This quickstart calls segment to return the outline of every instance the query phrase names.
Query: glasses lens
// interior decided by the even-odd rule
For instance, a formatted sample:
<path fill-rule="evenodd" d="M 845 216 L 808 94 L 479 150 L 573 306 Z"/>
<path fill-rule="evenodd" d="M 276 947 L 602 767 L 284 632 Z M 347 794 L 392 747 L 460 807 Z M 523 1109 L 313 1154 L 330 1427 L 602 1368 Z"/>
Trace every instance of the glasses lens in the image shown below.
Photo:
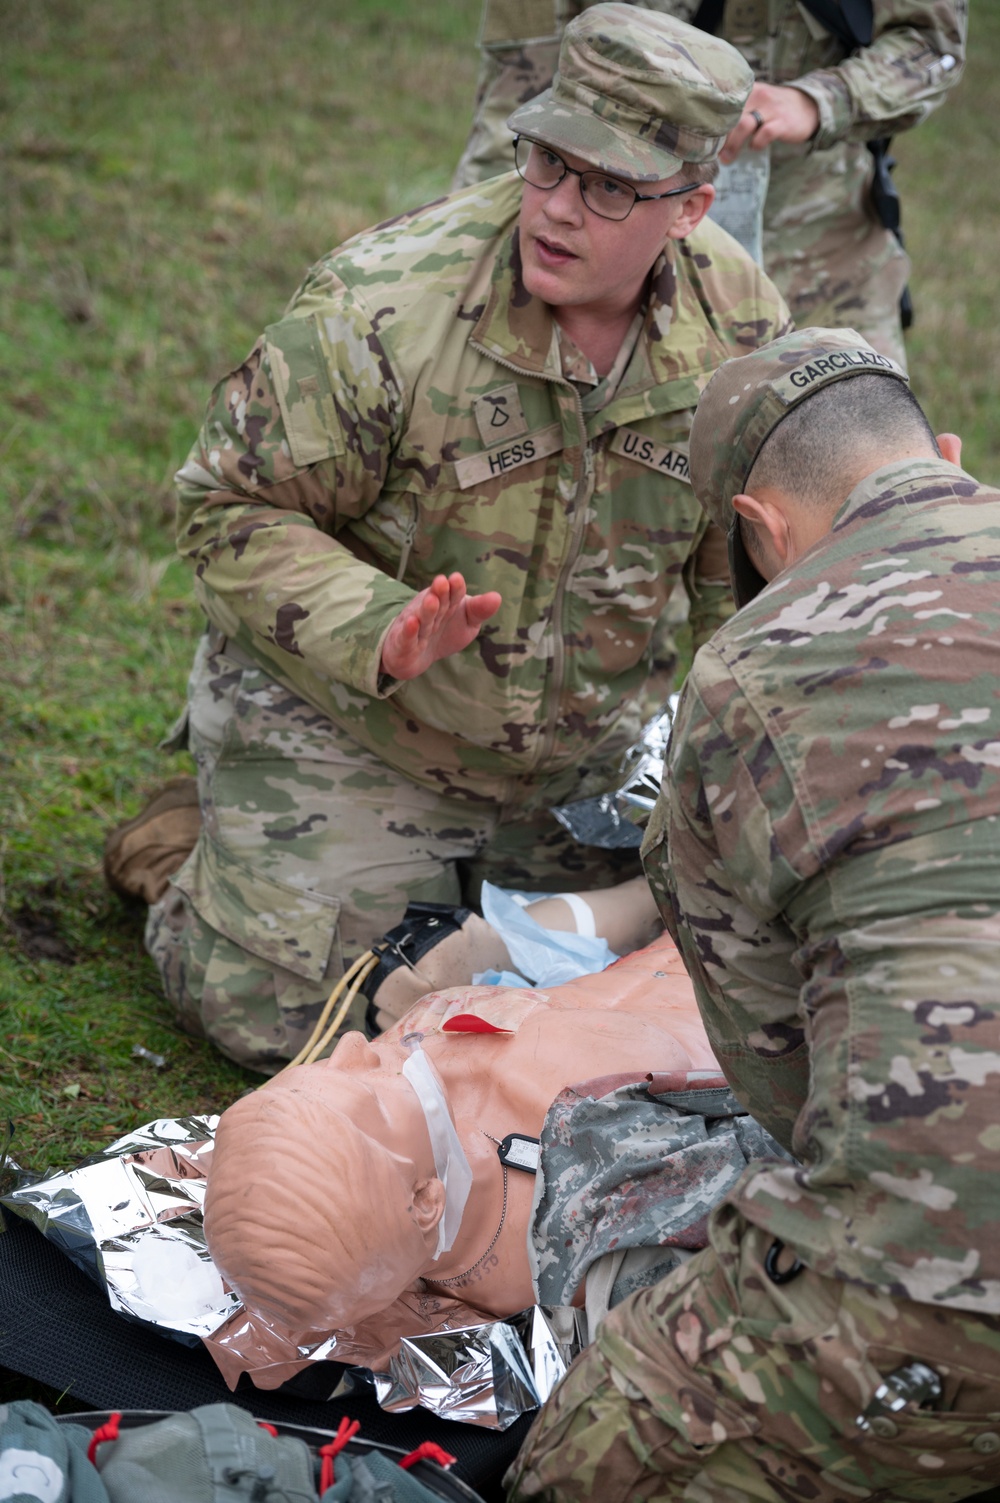
<path fill-rule="evenodd" d="M 581 177 L 581 187 L 584 198 L 593 211 L 602 216 L 611 219 L 623 219 L 627 217 L 636 201 L 636 193 L 631 187 L 613 178 L 607 177 L 598 172 L 584 172 Z"/>
<path fill-rule="evenodd" d="M 565 165 L 557 154 L 543 146 L 520 137 L 516 145 L 515 158 L 517 170 L 524 180 L 534 187 L 549 188 L 555 187 L 565 174 Z"/>

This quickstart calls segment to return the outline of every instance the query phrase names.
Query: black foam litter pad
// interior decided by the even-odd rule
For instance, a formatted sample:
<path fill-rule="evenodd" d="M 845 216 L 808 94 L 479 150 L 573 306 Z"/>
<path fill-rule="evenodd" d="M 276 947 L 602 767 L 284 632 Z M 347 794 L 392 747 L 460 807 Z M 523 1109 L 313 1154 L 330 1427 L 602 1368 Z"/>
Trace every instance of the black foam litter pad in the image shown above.
<path fill-rule="evenodd" d="M 361 1434 L 371 1441 L 409 1451 L 425 1440 L 432 1440 L 457 1457 L 455 1472 L 489 1503 L 503 1498 L 501 1478 L 525 1436 L 531 1416 L 524 1416 L 502 1432 L 440 1419 L 422 1409 L 387 1415 L 371 1396 L 361 1394 L 335 1400 L 325 1399 L 338 1380 L 336 1364 L 317 1364 L 283 1390 L 257 1390 L 244 1374 L 235 1392 L 229 1390 L 204 1346 L 188 1347 L 115 1314 L 104 1293 L 29 1223 L 7 1212 L 5 1232 L 0 1237 L 0 1365 L 102 1410 L 184 1410 L 206 1403 L 235 1402 L 259 1419 L 335 1431 L 343 1415 L 361 1422 Z"/>

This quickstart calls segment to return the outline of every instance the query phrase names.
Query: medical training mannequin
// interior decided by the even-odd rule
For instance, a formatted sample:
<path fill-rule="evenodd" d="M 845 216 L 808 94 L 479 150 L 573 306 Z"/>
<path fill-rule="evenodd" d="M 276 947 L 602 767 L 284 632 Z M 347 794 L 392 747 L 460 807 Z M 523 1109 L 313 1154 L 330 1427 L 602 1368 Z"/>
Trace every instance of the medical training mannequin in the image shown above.
<path fill-rule="evenodd" d="M 607 970 L 545 991 L 481 986 L 456 988 L 430 995 L 371 1045 L 358 1033 L 345 1035 L 327 1060 L 288 1069 L 226 1110 L 219 1123 L 205 1204 L 205 1227 L 211 1256 L 246 1308 L 295 1341 L 358 1326 L 408 1294 L 457 1298 L 487 1314 L 508 1315 L 534 1303 L 526 1241 L 535 1179 L 516 1168 L 504 1174 L 495 1143 L 513 1132 L 537 1139 L 548 1107 L 565 1086 L 603 1076 L 717 1070 L 682 962 L 666 935 Z M 430 1138 L 434 1117 L 441 1126 L 437 1145 Z"/>

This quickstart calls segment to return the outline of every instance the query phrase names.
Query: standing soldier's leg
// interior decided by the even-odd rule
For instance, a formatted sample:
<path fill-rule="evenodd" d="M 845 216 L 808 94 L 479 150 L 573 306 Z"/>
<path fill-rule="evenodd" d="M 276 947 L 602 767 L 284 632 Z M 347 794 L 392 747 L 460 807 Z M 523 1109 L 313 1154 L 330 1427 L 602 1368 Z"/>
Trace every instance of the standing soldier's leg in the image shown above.
<path fill-rule="evenodd" d="M 559 41 L 555 0 L 484 0 L 480 32 L 481 61 L 470 133 L 452 181 L 453 191 L 513 170 L 513 137 L 506 125 L 507 118 L 520 105 L 550 86 L 557 62 Z"/>
<path fill-rule="evenodd" d="M 781 157 L 772 147 L 772 168 L 765 209 L 764 268 L 785 297 L 797 327 L 852 327 L 877 349 L 907 368 L 899 305 L 909 275 L 910 261 L 892 234 L 877 221 L 869 199 L 873 160 L 862 142 L 845 142 L 807 156 Z"/>

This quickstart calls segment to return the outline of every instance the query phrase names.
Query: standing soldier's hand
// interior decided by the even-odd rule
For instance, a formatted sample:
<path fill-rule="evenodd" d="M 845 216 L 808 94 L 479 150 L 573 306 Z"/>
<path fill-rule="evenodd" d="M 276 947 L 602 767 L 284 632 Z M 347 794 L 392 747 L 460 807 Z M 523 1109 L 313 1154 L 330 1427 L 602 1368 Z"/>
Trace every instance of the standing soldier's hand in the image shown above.
<path fill-rule="evenodd" d="M 771 85 L 759 82 L 754 84 L 737 125 L 732 129 L 720 154 L 720 160 L 727 164 L 733 162 L 745 146 L 758 151 L 776 141 L 799 144 L 809 141 L 819 127 L 819 110 L 813 98 L 791 85 Z"/>
<path fill-rule="evenodd" d="M 464 577 L 456 572 L 447 577 L 440 575 L 403 608 L 390 627 L 383 645 L 380 671 L 398 680 L 408 680 L 417 677 L 436 661 L 462 650 L 476 638 L 484 622 L 494 615 L 501 605 L 501 594 L 493 591 L 474 596 L 468 595 Z"/>

